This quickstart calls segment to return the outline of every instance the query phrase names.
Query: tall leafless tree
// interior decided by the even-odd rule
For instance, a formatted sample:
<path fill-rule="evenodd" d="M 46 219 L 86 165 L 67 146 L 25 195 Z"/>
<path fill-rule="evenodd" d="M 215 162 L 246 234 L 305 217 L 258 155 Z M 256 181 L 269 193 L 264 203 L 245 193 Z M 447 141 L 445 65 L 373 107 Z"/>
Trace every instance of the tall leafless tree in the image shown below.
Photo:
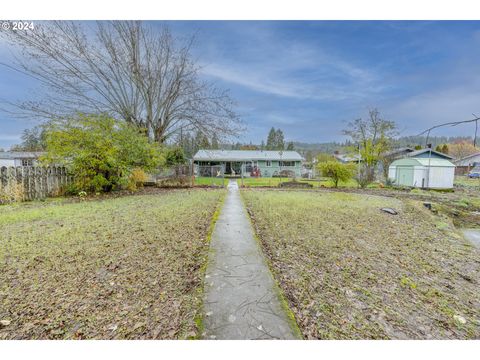
<path fill-rule="evenodd" d="M 200 68 L 195 62 L 191 54 L 192 38 L 187 43 L 174 38 L 166 25 L 158 29 L 138 21 L 117 21 L 83 24 L 76 22 L 57 21 L 38 24 L 34 31 L 4 31 L 3 35 L 20 50 L 14 63 L 4 65 L 37 79 L 42 84 L 42 95 L 39 99 L 7 104 L 6 109 L 20 116 L 51 118 L 65 117 L 75 112 L 95 113 L 104 112 L 145 129 L 152 138 L 162 143 L 177 131 L 200 131 L 208 135 L 233 136 L 243 129 L 241 122 L 233 109 L 233 102 L 227 93 L 200 79 Z"/>
<path fill-rule="evenodd" d="M 361 155 L 364 171 L 363 175 L 360 171 L 357 175 L 358 178 L 365 177 L 364 181 L 360 179 L 365 186 L 369 182 L 373 181 L 375 177 L 375 168 L 379 161 L 382 161 L 384 169 L 389 167 L 389 157 L 384 155 L 390 148 L 393 138 L 398 135 L 396 123 L 383 118 L 378 109 L 374 108 L 369 110 L 369 116 L 365 119 L 360 118 L 348 123 L 347 129 L 343 130 L 343 134 L 350 136 Z"/>

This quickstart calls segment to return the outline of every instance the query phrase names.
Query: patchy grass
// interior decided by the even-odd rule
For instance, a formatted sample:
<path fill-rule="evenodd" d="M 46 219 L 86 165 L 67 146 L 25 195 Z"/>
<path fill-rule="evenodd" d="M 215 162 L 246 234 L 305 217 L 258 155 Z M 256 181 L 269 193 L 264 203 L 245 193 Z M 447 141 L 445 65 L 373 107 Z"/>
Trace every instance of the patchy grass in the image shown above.
<path fill-rule="evenodd" d="M 479 178 L 473 179 L 475 178 L 470 178 L 467 176 L 456 176 L 454 181 L 454 185 L 469 188 L 475 188 L 480 189 L 480 180 Z"/>
<path fill-rule="evenodd" d="M 30 203 L 25 205 L 0 207 L 0 320 L 6 320 L 7 326 L 0 325 L 0 339 L 75 339 L 84 338 L 107 339 L 142 339 L 146 338 L 173 339 L 193 337 L 197 335 L 195 320 L 202 303 L 203 270 L 207 260 L 209 231 L 213 215 L 223 195 L 224 191 L 200 190 L 177 190 L 155 194 L 113 198 L 95 201 Z"/>
<path fill-rule="evenodd" d="M 479 252 L 455 232 L 448 220 L 435 216 L 416 201 L 340 192 L 275 191 L 243 190 L 243 195 L 264 249 L 272 264 L 274 275 L 284 291 L 305 338 L 334 339 L 371 339 L 480 338 L 480 269 Z M 400 212 L 395 216 L 380 211 L 380 207 L 392 207 Z"/>

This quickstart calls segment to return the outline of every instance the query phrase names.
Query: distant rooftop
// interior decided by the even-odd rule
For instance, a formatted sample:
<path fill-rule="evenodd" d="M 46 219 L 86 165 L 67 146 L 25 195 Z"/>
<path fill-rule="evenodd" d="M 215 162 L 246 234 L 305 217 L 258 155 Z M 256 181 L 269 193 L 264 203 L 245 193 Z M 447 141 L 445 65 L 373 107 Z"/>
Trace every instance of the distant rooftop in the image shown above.
<path fill-rule="evenodd" d="M 409 147 L 403 147 L 401 148 L 393 149 L 384 153 L 383 155 L 386 156 L 399 155 L 405 153 L 409 153 L 414 152 L 414 149 L 413 149 Z"/>
<path fill-rule="evenodd" d="M 480 156 L 480 152 L 479 152 L 472 154 L 461 158 L 456 160 L 457 161 L 462 161 L 467 160 L 471 158 L 473 158 L 479 156 Z"/>
<path fill-rule="evenodd" d="M 196 161 L 240 161 L 263 160 L 274 160 L 297 161 L 302 161 L 303 159 L 299 153 L 295 151 L 274 151 L 252 150 L 200 150 L 192 157 Z"/>
<path fill-rule="evenodd" d="M 358 154 L 352 154 L 354 155 L 346 154 L 334 154 L 334 157 L 339 161 L 343 163 L 354 162 L 358 162 L 360 159 L 361 161 L 361 156 Z"/>
<path fill-rule="evenodd" d="M 422 149 L 411 152 L 407 154 L 407 156 L 412 157 L 414 157 L 425 153 L 429 153 L 431 151 L 432 154 L 436 154 L 447 159 L 453 159 L 453 157 L 441 152 L 439 152 L 429 148 L 424 148 L 426 149 Z"/>
<path fill-rule="evenodd" d="M 12 151 L 14 152 L 8 151 L 3 151 L 5 152 L 0 151 L 0 159 L 34 159 L 38 158 L 46 152 L 22 152 Z"/>

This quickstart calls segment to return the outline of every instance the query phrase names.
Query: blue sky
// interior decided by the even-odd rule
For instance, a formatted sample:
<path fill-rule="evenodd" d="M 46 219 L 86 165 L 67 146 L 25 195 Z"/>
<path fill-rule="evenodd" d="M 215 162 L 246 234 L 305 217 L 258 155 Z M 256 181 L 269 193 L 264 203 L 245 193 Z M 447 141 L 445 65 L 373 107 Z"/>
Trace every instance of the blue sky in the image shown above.
<path fill-rule="evenodd" d="M 438 123 L 472 118 L 472 113 L 480 113 L 480 22 L 394 21 L 191 21 L 168 21 L 175 35 L 182 37 L 195 33 L 196 37 L 194 55 L 202 65 L 202 76 L 223 88 L 229 88 L 238 105 L 237 110 L 247 125 L 247 132 L 241 136 L 240 141 L 259 143 L 273 126 L 282 128 L 288 140 L 311 142 L 339 141 L 344 139 L 340 132 L 351 119 L 365 116 L 369 108 L 376 107 L 389 119 L 396 121 L 403 135 L 415 135 L 426 128 Z M 0 99 L 27 99 L 37 87 L 36 83 L 0 66 Z M 22 129 L 35 125 L 34 121 L 16 120 L 0 112 L 0 147 L 7 147 L 18 141 Z M 464 126 L 436 131 L 435 135 L 472 135 L 474 126 Z M 0 61 L 9 61 L 10 56 L 6 45 L 0 41 Z"/>

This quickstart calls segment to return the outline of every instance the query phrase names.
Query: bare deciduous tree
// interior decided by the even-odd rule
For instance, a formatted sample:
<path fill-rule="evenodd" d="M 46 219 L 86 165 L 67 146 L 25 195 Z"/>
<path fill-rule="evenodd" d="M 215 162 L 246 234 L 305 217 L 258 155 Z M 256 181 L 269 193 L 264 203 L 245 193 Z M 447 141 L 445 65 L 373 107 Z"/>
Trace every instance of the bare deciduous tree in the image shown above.
<path fill-rule="evenodd" d="M 361 156 L 364 169 L 358 173 L 358 177 L 367 177 L 363 183 L 366 185 L 374 180 L 375 174 L 374 175 L 375 167 L 379 161 L 384 160 L 383 156 L 390 147 L 393 137 L 397 135 L 397 129 L 396 124 L 392 121 L 387 120 L 382 117 L 377 108 L 369 110 L 369 117 L 366 119 L 359 118 L 348 124 L 348 128 L 343 131 L 343 134 L 350 136 L 355 143 Z M 358 179 L 362 181 L 363 179 Z"/>
<path fill-rule="evenodd" d="M 448 154 L 452 156 L 455 159 L 461 159 L 468 156 L 476 153 L 480 151 L 480 148 L 474 146 L 471 142 L 465 141 L 459 141 L 448 145 Z"/>
<path fill-rule="evenodd" d="M 146 129 L 149 135 L 158 142 L 163 142 L 177 131 L 200 131 L 206 134 L 216 133 L 221 136 L 232 136 L 242 130 L 242 124 L 233 110 L 233 102 L 227 93 L 200 79 L 200 69 L 191 56 L 192 38 L 187 42 L 182 42 L 174 38 L 167 27 L 155 28 L 141 22 L 120 21 L 102 22 L 86 25 L 75 22 L 57 21 L 39 24 L 34 31 L 3 32 L 4 36 L 22 52 L 16 56 L 15 64 L 2 64 L 38 79 L 42 86 L 42 96 L 38 99 L 15 103 L 9 103 L 6 109 L 20 116 L 39 117 L 48 119 L 69 116 L 74 112 L 95 113 L 106 113 Z"/>

